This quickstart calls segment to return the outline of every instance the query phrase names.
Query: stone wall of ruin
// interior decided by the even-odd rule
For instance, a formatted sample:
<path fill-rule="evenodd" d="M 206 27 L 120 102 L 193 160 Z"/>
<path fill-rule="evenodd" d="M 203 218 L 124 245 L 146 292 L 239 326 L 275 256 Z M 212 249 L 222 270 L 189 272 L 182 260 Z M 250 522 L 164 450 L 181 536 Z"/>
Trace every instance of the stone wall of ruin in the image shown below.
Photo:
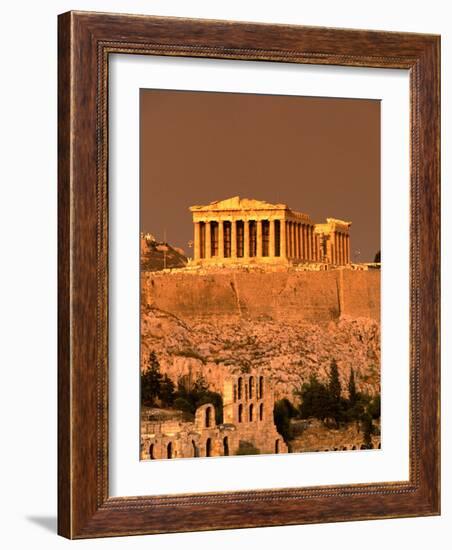
<path fill-rule="evenodd" d="M 185 271 L 142 273 L 142 302 L 171 313 L 182 319 L 217 316 L 234 318 L 247 317 L 252 318 L 267 317 L 282 321 L 288 318 L 304 319 L 309 322 L 327 322 L 337 319 L 342 315 L 354 317 L 364 317 L 379 321 L 380 313 L 380 270 L 358 271 L 347 269 L 338 269 L 326 271 L 307 271 L 285 270 L 268 272 L 258 271 L 223 270 L 202 273 Z"/>
<path fill-rule="evenodd" d="M 290 444 L 291 452 L 323 452 L 330 451 L 363 450 L 364 434 L 357 423 L 351 423 L 336 429 L 325 427 L 321 421 L 314 419 L 308 420 L 298 420 L 292 423 L 296 426 L 302 424 L 306 424 L 306 428 L 296 435 Z M 381 448 L 381 444 L 379 432 L 380 422 L 375 422 L 379 433 L 371 435 L 372 444 L 372 448 L 376 450 Z"/>

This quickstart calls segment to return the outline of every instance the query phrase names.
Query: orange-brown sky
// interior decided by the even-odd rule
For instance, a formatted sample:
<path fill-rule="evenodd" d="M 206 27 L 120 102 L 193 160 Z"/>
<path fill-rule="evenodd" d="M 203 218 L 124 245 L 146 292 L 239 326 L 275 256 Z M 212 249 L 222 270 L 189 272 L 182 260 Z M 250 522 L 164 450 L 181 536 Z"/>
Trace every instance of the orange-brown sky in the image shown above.
<path fill-rule="evenodd" d="M 237 195 L 273 202 L 283 202 L 295 210 L 308 213 L 316 223 L 331 217 L 352 221 L 351 236 L 352 260 L 372 261 L 380 246 L 380 101 L 368 100 L 157 90 L 141 90 L 141 229 L 182 248 L 191 256 L 188 242 L 194 237 L 189 207 Z"/>

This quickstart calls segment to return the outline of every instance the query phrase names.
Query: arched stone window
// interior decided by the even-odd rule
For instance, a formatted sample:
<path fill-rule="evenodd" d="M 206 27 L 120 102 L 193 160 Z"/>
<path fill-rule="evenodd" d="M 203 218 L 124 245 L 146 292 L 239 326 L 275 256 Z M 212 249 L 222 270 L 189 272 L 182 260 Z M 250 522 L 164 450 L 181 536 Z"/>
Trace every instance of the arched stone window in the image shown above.
<path fill-rule="evenodd" d="M 243 419 L 243 405 L 241 404 L 239 404 L 238 409 L 238 422 L 241 423 Z"/>
<path fill-rule="evenodd" d="M 228 437 L 224 437 L 223 440 L 223 452 L 224 456 L 229 456 L 229 448 Z"/>
<path fill-rule="evenodd" d="M 263 420 L 264 412 L 264 406 L 262 402 L 259 407 L 259 420 L 261 421 Z"/>
<path fill-rule="evenodd" d="M 243 381 L 241 377 L 238 380 L 238 400 L 240 400 L 242 399 L 243 385 Z"/>
<path fill-rule="evenodd" d="M 210 457 L 211 456 L 212 446 L 211 440 L 209 437 L 206 441 L 206 457 Z"/>
<path fill-rule="evenodd" d="M 263 397 L 264 389 L 264 381 L 263 376 L 260 376 L 259 381 L 259 398 L 261 398 Z"/>
<path fill-rule="evenodd" d="M 207 428 L 211 426 L 211 407 L 207 407 L 205 410 L 205 427 Z"/>
<path fill-rule="evenodd" d="M 237 388 L 235 384 L 233 387 L 233 401 L 236 402 L 237 398 Z"/>
<path fill-rule="evenodd" d="M 151 443 L 149 447 L 149 453 L 150 459 L 155 459 L 154 452 L 154 443 Z"/>
<path fill-rule="evenodd" d="M 278 438 L 275 442 L 275 453 L 278 454 L 279 454 L 280 450 L 280 441 Z"/>
<path fill-rule="evenodd" d="M 252 422 L 253 420 L 254 407 L 253 404 L 250 404 L 249 409 L 249 421 Z"/>
<path fill-rule="evenodd" d="M 249 398 L 252 399 L 253 397 L 253 393 L 254 379 L 252 375 L 249 379 Z"/>
<path fill-rule="evenodd" d="M 169 459 L 173 458 L 173 449 L 172 442 L 169 442 L 167 446 L 167 458 Z"/>
<path fill-rule="evenodd" d="M 197 457 L 199 456 L 198 449 L 196 445 L 194 440 L 192 440 L 192 447 L 193 457 Z"/>

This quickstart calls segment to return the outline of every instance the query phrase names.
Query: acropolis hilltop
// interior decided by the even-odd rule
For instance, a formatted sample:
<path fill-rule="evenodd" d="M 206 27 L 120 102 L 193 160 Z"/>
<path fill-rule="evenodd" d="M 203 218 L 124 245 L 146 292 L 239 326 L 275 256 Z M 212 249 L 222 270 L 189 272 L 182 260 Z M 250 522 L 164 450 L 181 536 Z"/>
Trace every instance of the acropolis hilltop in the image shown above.
<path fill-rule="evenodd" d="M 380 263 L 356 263 L 351 261 L 350 222 L 330 217 L 322 223 L 313 220 L 309 214 L 294 210 L 287 205 L 237 197 L 190 207 L 194 231 L 192 258 L 168 242 L 160 242 L 151 234 L 143 234 L 141 240 L 141 373 L 147 373 L 151 364 L 149 358 L 153 353 L 162 373 L 174 386 L 172 400 L 162 396 L 147 401 L 141 412 L 141 456 L 143 460 L 314 451 L 355 450 L 363 447 L 361 425 L 347 421 L 333 428 L 319 419 L 295 417 L 288 420 L 289 432 L 281 425 L 281 407 L 300 407 L 299 391 L 315 375 L 319 383 L 326 384 L 332 361 L 336 362 L 345 399 L 352 368 L 358 391 L 372 399 L 380 392 Z M 380 436 L 376 426 L 371 442 L 374 449 L 380 445 Z M 202 380 L 209 391 L 198 395 L 196 380 Z"/>
<path fill-rule="evenodd" d="M 281 203 L 273 204 L 265 201 L 236 197 L 213 202 L 207 205 L 199 205 L 191 206 L 194 228 L 194 257 L 192 262 L 196 265 L 209 266 L 235 264 L 277 264 L 286 265 L 309 264 L 319 264 L 335 266 L 345 266 L 350 264 L 350 237 L 349 233 L 351 222 L 328 217 L 324 223 L 314 223 L 308 214 L 296 211 Z"/>

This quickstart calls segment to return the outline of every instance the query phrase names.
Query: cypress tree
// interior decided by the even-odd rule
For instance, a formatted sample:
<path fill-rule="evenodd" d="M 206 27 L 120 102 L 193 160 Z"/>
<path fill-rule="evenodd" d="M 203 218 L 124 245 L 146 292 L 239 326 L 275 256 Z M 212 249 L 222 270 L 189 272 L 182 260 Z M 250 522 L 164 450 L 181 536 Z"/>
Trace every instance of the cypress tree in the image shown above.
<path fill-rule="evenodd" d="M 363 426 L 363 445 L 364 449 L 372 449 L 372 435 L 374 431 L 373 423 L 372 422 L 372 418 L 370 414 L 366 413 L 363 418 L 362 422 Z"/>
<path fill-rule="evenodd" d="M 333 402 L 339 402 L 341 395 L 341 385 L 339 377 L 338 369 L 337 364 L 334 358 L 331 363 L 329 377 L 328 389 Z"/>
<path fill-rule="evenodd" d="M 350 371 L 350 376 L 348 384 L 349 401 L 350 407 L 354 407 L 356 405 L 357 399 L 357 394 L 355 380 L 354 370 L 352 367 Z"/>
<path fill-rule="evenodd" d="M 161 393 L 162 374 L 160 372 L 160 367 L 158 359 L 155 352 L 151 350 L 148 361 L 149 367 L 145 372 L 141 374 L 141 396 L 142 404 L 148 406 L 155 406 L 156 399 Z"/>
<path fill-rule="evenodd" d="M 341 417 L 342 408 L 341 397 L 341 384 L 340 382 L 337 364 L 334 358 L 331 363 L 329 375 L 328 390 L 330 402 L 330 415 L 335 421 L 337 426 Z"/>

